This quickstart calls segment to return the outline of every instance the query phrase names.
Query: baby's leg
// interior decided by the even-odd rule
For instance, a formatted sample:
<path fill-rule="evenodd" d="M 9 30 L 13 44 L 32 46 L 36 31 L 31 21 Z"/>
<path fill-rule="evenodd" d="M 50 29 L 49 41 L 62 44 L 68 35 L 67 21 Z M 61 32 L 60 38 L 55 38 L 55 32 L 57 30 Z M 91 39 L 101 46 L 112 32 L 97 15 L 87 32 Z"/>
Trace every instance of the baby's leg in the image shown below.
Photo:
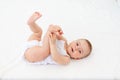
<path fill-rule="evenodd" d="M 47 38 L 47 36 L 43 37 L 45 38 L 43 42 L 43 45 L 41 46 L 35 46 L 28 49 L 26 51 L 24 54 L 25 57 L 28 61 L 33 62 L 40 61 L 44 59 L 49 55 L 50 51 L 49 50 L 49 46 Z M 36 40 L 40 41 L 41 39 L 42 33 L 42 29 L 34 22 L 37 20 L 41 17 L 41 14 L 37 12 L 36 12 L 29 18 L 28 23 L 28 24 L 30 28 L 33 33 L 29 38 L 28 41 L 35 40 Z"/>
<path fill-rule="evenodd" d="M 29 38 L 28 41 L 35 40 L 36 40 L 40 41 L 41 39 L 42 34 L 42 30 L 41 27 L 40 27 L 35 23 L 37 19 L 38 20 L 42 15 L 40 13 L 37 12 L 33 13 L 33 14 L 29 19 L 27 23 L 28 24 L 30 28 L 33 33 Z"/>

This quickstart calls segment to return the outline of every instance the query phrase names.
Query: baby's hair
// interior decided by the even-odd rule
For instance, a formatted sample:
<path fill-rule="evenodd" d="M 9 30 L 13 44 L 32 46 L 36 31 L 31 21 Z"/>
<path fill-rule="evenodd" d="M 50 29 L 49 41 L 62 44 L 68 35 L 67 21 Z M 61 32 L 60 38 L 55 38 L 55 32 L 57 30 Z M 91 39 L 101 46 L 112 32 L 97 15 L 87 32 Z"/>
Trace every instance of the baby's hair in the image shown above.
<path fill-rule="evenodd" d="M 82 39 L 86 41 L 90 50 L 88 54 L 81 58 L 81 59 L 84 58 L 88 57 L 92 51 L 92 46 L 91 42 L 87 39 Z"/>

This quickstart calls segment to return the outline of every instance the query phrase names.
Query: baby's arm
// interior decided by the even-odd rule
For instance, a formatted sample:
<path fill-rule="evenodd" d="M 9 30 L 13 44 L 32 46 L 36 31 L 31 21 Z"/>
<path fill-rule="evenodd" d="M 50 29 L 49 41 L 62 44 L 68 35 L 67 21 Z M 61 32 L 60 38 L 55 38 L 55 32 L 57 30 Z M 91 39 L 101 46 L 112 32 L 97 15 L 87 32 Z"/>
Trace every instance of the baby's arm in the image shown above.
<path fill-rule="evenodd" d="M 57 25 L 50 25 L 49 27 L 49 31 L 52 33 L 56 34 L 56 38 L 59 40 L 65 40 L 63 41 L 67 42 L 66 38 L 62 35 L 63 33 L 62 29 Z"/>
<path fill-rule="evenodd" d="M 57 50 L 56 43 L 56 35 L 54 34 L 50 34 L 49 38 L 50 46 L 51 55 L 54 61 L 55 61 L 60 64 L 63 64 L 64 65 L 69 63 L 70 61 L 70 60 L 69 56 L 64 56 L 60 54 Z"/>
<path fill-rule="evenodd" d="M 44 37 L 43 38 L 43 46 L 46 52 L 47 51 L 49 53 L 50 53 L 50 49 L 49 38 L 49 34 L 52 33 L 60 34 L 62 33 L 58 31 L 61 31 L 61 28 L 58 26 L 54 25 L 50 25 Z"/>

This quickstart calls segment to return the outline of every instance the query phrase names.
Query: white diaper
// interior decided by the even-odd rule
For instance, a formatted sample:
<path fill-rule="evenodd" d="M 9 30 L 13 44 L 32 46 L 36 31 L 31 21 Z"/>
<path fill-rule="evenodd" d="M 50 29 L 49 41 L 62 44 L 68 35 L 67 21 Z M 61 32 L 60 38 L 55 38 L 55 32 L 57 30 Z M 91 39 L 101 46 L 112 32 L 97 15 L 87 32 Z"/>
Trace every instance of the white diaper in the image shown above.
<path fill-rule="evenodd" d="M 30 64 L 45 64 L 43 65 L 48 64 L 59 64 L 57 63 L 52 59 L 51 55 L 49 55 L 45 60 L 33 63 L 31 63 L 24 59 L 26 58 L 23 59 L 26 61 L 26 62 Z M 62 40 L 56 40 L 57 50 L 61 53 L 59 54 L 65 55 L 69 55 L 65 52 L 67 51 L 64 49 L 64 43 L 66 43 Z M 40 42 L 36 40 L 31 40 L 33 41 L 29 41 L 25 43 L 24 53 L 28 48 L 35 46 L 41 46 L 42 44 L 41 40 Z"/>

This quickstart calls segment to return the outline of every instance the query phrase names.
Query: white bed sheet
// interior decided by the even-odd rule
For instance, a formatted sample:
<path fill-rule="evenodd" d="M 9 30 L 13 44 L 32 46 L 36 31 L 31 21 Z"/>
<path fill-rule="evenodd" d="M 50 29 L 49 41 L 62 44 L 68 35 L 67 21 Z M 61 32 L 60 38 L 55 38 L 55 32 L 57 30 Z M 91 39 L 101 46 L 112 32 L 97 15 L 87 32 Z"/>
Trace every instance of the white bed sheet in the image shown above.
<path fill-rule="evenodd" d="M 3 21 L 0 24 L 2 26 L 0 32 L 1 39 L 0 46 L 0 56 L 0 69 L 0 79 L 120 79 L 120 58 L 119 60 L 120 54 L 120 22 L 119 24 L 120 18 L 120 8 L 119 4 L 120 3 L 115 0 L 61 0 L 58 1 L 54 0 L 38 0 L 34 1 L 32 0 L 28 0 L 24 1 L 24 0 L 17 1 L 15 0 L 9 1 L 3 0 L 5 1 L 0 1 L 0 11 L 1 9 L 0 21 Z M 18 60 L 19 55 L 21 55 L 21 51 L 23 47 L 25 41 L 30 34 L 31 32 L 26 24 L 26 22 L 28 18 L 34 11 L 38 11 L 42 12 L 43 16 L 38 22 L 39 25 L 43 26 L 43 34 L 44 34 L 46 30 L 48 25 L 52 23 L 55 24 L 60 24 L 68 40 L 71 41 L 78 38 L 79 37 L 83 38 L 87 38 L 92 42 L 93 46 L 93 50 L 91 55 L 87 58 L 82 60 L 76 61 L 71 61 L 70 65 L 65 66 L 57 65 L 33 65 L 27 64 L 23 61 Z"/>
<path fill-rule="evenodd" d="M 69 65 L 65 66 L 55 65 L 35 65 L 27 64 L 23 61 L 19 61 L 19 63 L 17 63 L 13 66 L 7 69 L 2 75 L 2 79 L 119 79 L 119 77 L 118 75 L 120 74 L 118 70 L 119 70 L 118 63 L 119 65 L 119 47 L 120 45 L 118 44 L 120 40 L 119 35 L 108 34 L 104 34 L 104 38 L 102 33 L 101 34 L 92 36 L 90 37 L 95 39 L 91 41 L 95 43 L 92 45 L 96 46 L 93 51 L 91 55 L 87 58 L 82 60 L 76 61 L 72 61 Z M 102 40 L 99 39 L 103 38 Z M 98 41 L 100 40 L 101 42 Z"/>

